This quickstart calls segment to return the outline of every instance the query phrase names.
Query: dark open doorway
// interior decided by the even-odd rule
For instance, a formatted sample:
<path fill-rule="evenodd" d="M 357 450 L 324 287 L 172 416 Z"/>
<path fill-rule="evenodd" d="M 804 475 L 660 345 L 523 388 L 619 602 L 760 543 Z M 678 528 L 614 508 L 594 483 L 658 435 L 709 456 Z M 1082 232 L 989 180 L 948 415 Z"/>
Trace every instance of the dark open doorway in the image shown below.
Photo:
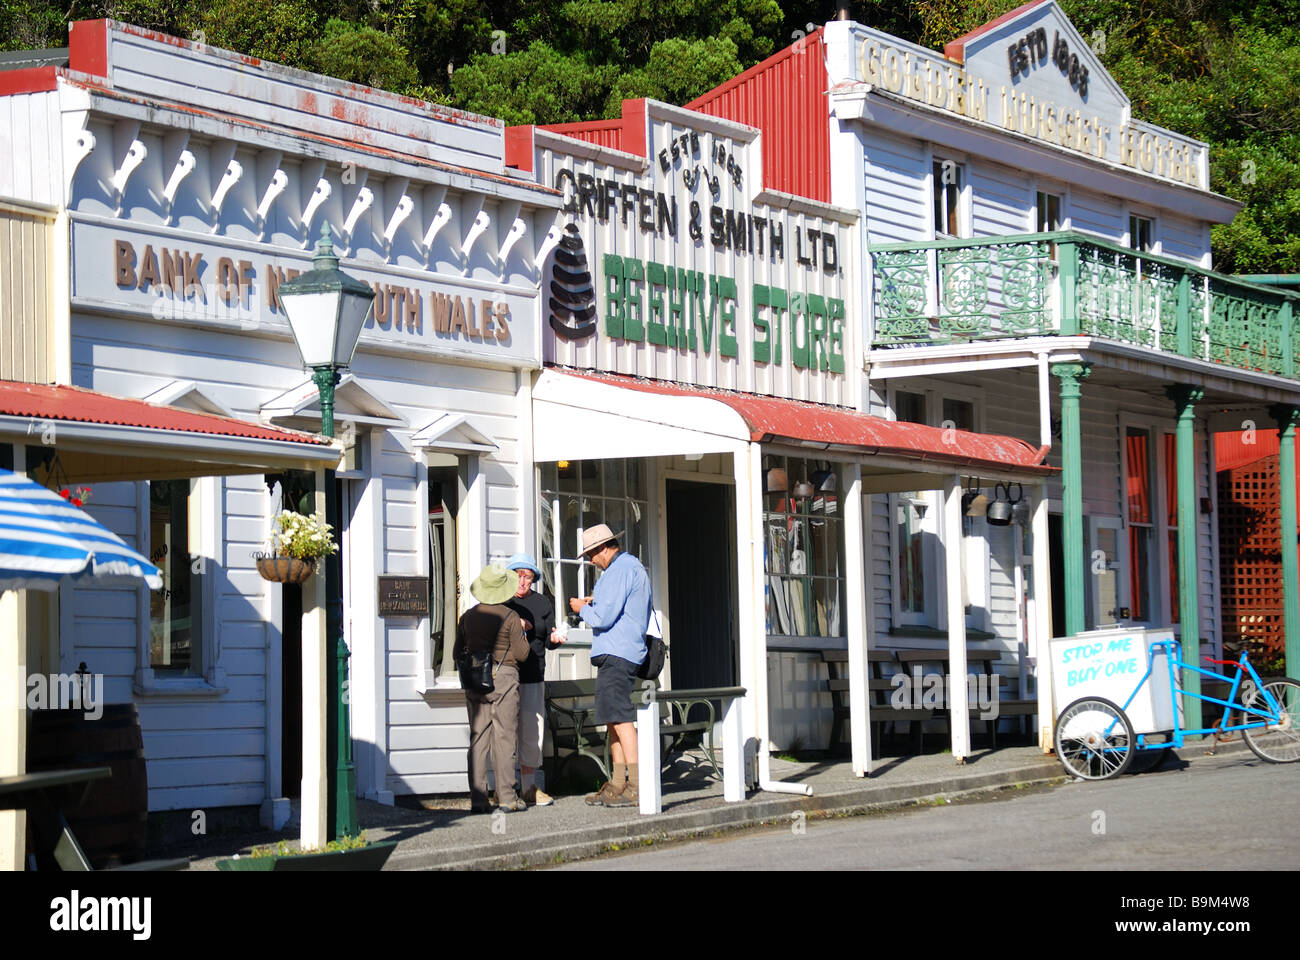
<path fill-rule="evenodd" d="M 671 600 L 671 686 L 682 689 L 735 685 L 738 674 L 738 653 L 735 632 L 736 584 L 734 561 L 733 491 L 729 485 L 669 479 L 666 490 L 668 583 Z"/>

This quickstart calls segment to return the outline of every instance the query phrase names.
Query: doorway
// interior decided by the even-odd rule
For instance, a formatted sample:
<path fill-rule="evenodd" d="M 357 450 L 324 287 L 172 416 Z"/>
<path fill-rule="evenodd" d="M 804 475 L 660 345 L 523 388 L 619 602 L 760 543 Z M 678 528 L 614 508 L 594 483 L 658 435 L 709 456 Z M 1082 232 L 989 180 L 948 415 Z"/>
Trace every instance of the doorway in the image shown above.
<path fill-rule="evenodd" d="M 1066 636 L 1063 530 L 1062 514 L 1049 514 L 1049 560 L 1051 576 L 1051 614 L 1052 638 Z"/>
<path fill-rule="evenodd" d="M 670 661 L 672 684 L 675 688 L 688 689 L 736 685 L 738 673 L 738 651 L 736 637 L 736 589 L 733 490 L 729 485 L 668 479 L 666 486 L 668 583 L 672 627 Z"/>

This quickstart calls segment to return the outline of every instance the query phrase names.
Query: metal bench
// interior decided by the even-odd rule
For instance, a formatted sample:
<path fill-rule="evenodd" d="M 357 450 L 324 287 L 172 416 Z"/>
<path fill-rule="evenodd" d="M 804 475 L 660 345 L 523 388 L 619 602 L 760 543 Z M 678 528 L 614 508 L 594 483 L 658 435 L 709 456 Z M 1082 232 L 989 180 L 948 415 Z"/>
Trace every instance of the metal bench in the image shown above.
<path fill-rule="evenodd" d="M 1003 650 L 988 648 L 968 648 L 966 655 L 968 668 L 975 667 L 986 676 L 997 677 L 998 687 L 997 716 L 985 719 L 977 706 L 968 706 L 968 713 L 971 719 L 986 721 L 992 749 L 997 749 L 997 722 L 1003 717 L 1018 717 L 1022 719 L 1038 714 L 1037 700 L 1004 697 L 1001 691 L 1008 683 L 1008 679 L 996 672 L 995 664 L 1002 659 Z M 936 673 L 947 675 L 950 671 L 948 650 L 901 650 L 896 653 L 901 668 L 909 673 L 913 665 L 922 664 L 923 674 Z M 948 717 L 947 709 L 935 712 L 937 716 Z M 936 670 L 924 670 L 925 665 L 934 665 Z"/>
<path fill-rule="evenodd" d="M 545 681 L 546 722 L 551 734 L 552 756 L 557 762 L 555 775 L 558 779 L 565 765 L 576 757 L 583 756 L 595 762 L 604 777 L 610 777 L 610 748 L 604 725 L 597 725 L 594 720 L 595 678 L 580 680 Z M 721 769 L 716 760 L 713 730 L 717 717 L 712 700 L 699 694 L 709 692 L 659 690 L 656 682 L 654 700 L 660 704 L 660 758 L 665 761 L 680 735 L 693 732 L 703 733 L 701 745 L 716 776 L 721 779 Z M 689 719 L 691 708 L 703 705 L 708 716 L 694 721 Z M 633 692 L 633 703 L 640 706 L 646 688 L 640 687 Z M 562 758 L 558 755 L 561 749 L 571 751 Z"/>

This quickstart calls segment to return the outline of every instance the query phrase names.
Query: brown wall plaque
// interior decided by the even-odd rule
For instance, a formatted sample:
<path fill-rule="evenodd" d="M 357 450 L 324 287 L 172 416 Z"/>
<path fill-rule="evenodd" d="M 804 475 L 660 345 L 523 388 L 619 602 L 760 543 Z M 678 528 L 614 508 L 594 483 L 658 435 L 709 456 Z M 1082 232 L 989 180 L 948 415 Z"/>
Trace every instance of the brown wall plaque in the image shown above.
<path fill-rule="evenodd" d="M 429 582 L 428 577 L 408 576 L 378 576 L 378 612 L 381 617 L 421 617 L 428 614 Z"/>

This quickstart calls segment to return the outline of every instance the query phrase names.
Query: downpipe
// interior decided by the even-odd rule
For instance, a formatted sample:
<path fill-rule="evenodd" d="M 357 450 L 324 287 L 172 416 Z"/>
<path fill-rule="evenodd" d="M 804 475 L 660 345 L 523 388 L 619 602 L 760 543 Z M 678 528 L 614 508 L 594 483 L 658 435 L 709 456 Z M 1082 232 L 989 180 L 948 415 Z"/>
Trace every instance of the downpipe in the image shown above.
<path fill-rule="evenodd" d="M 813 788 L 809 785 L 772 780 L 770 766 L 770 743 L 765 739 L 760 741 L 761 745 L 758 756 L 759 766 L 758 786 L 760 790 L 767 792 L 782 793 L 809 796 L 813 796 Z"/>

